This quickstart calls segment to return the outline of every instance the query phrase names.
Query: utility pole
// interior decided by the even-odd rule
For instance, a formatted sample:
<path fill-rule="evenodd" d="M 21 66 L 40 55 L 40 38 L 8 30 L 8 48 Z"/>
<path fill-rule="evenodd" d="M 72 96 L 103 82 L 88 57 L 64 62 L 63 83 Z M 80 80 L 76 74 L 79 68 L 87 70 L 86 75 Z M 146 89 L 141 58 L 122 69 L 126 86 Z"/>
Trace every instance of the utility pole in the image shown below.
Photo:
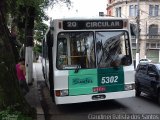
<path fill-rule="evenodd" d="M 22 14 L 18 17 L 20 18 L 19 20 L 19 24 L 18 22 L 19 27 L 24 29 L 25 33 L 25 43 L 24 48 L 25 46 L 24 55 L 25 59 L 26 73 L 26 80 L 28 84 L 32 84 L 33 72 L 33 53 L 32 55 L 33 47 L 33 36 L 34 22 L 35 12 L 35 8 L 31 6 L 25 6 L 21 5 L 19 9 L 21 13 Z"/>
<path fill-rule="evenodd" d="M 33 80 L 33 51 L 32 53 L 33 49 L 33 36 L 34 22 L 35 12 L 35 8 L 31 6 L 26 6 L 26 14 L 25 18 L 26 16 L 25 25 L 25 37 L 26 41 L 25 46 L 26 44 L 25 49 L 25 56 L 26 72 L 26 80 L 28 84 L 32 84 Z"/>
<path fill-rule="evenodd" d="M 139 0 L 137 0 L 137 20 L 136 18 L 137 25 L 137 29 L 136 42 L 136 68 L 139 63 L 140 53 L 139 55 L 140 51 L 139 47 L 140 33 L 140 5 Z"/>

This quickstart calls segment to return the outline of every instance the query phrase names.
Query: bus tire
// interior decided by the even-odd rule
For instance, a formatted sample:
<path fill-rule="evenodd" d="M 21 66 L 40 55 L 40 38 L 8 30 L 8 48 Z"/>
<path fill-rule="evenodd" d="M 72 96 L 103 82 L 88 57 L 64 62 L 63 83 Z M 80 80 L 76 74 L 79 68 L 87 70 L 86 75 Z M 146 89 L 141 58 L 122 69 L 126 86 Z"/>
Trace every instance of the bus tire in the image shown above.
<path fill-rule="evenodd" d="M 157 101 L 160 106 L 160 89 L 158 92 Z"/>
<path fill-rule="evenodd" d="M 139 85 L 137 84 L 136 83 L 135 92 L 136 97 L 139 97 L 141 93 L 141 91 L 139 89 Z"/>
<path fill-rule="evenodd" d="M 49 91 L 50 95 L 50 96 L 52 100 L 52 102 L 55 102 L 54 92 L 53 87 L 52 89 L 50 85 L 50 93 Z"/>
<path fill-rule="evenodd" d="M 55 103 L 55 98 L 53 94 L 52 98 L 52 102 Z"/>

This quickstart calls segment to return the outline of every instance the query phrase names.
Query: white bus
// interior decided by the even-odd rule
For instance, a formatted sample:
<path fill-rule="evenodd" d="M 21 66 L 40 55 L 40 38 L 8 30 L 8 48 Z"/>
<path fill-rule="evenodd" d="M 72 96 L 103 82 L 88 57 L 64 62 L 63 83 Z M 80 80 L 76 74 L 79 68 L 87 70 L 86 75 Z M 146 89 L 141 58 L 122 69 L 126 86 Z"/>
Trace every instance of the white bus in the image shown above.
<path fill-rule="evenodd" d="M 52 20 L 51 24 L 44 38 L 43 43 L 43 58 L 42 62 L 44 77 L 49 88 L 55 104 L 65 104 L 86 102 L 97 101 L 122 98 L 131 97 L 135 96 L 134 70 L 134 66 L 132 62 L 132 55 L 131 42 L 130 27 L 129 23 L 127 19 L 108 17 L 100 17 L 96 18 L 72 18 L 68 18 L 58 19 Z"/>

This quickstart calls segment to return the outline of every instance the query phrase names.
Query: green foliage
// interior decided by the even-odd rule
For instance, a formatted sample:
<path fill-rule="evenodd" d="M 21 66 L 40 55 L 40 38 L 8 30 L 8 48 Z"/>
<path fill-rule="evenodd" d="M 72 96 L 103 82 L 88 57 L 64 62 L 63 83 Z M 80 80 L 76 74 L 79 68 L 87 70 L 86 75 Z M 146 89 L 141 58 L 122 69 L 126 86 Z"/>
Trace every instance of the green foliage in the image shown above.
<path fill-rule="evenodd" d="M 36 22 L 38 23 L 35 23 L 35 29 L 34 27 L 35 31 L 35 35 L 34 39 L 36 40 L 35 45 L 33 51 L 37 53 L 41 53 L 42 51 L 42 49 L 41 42 L 44 37 L 46 31 L 48 27 L 46 24 L 40 22 Z"/>
<path fill-rule="evenodd" d="M 35 14 L 36 12 L 35 19 L 37 21 L 48 20 L 48 16 L 44 13 L 44 9 L 48 7 L 49 6 L 55 7 L 53 6 L 56 4 L 62 4 L 60 3 L 66 4 L 66 5 L 69 9 L 71 5 L 71 0 L 4 0 L 5 4 L 5 14 L 7 15 L 8 13 L 11 14 L 12 17 L 17 17 L 22 15 L 22 11 L 19 10 L 20 6 L 31 6 L 35 8 Z"/>
<path fill-rule="evenodd" d="M 18 14 L 18 20 L 21 19 L 19 20 L 23 19 L 23 18 L 26 14 L 27 10 L 26 12 L 25 9 L 23 10 L 24 9 L 20 10 L 21 6 L 22 7 L 27 9 L 29 7 L 33 7 L 35 9 L 35 13 L 34 17 L 35 21 L 42 22 L 42 20 L 48 20 L 47 14 L 46 16 L 43 9 L 45 6 L 43 4 L 44 1 L 42 0 L 33 0 L 35 1 L 31 0 L 16 0 L 20 2 L 17 2 L 17 6 L 18 10 L 19 10 L 17 16 Z"/>
<path fill-rule="evenodd" d="M 27 116 L 22 114 L 22 112 L 18 111 L 17 111 L 16 107 L 20 105 L 18 104 L 10 106 L 9 106 L 5 109 L 7 110 L 0 111 L 0 120 L 12 120 L 10 119 L 15 120 L 32 120 L 32 118 L 31 117 L 27 117 Z"/>
<path fill-rule="evenodd" d="M 54 7 L 55 4 L 59 4 L 63 3 L 66 4 L 66 5 L 69 9 L 71 5 L 71 0 L 45 0 L 44 4 L 46 5 L 43 5 L 48 7 L 49 6 Z"/>
<path fill-rule="evenodd" d="M 35 23 L 35 39 L 40 42 L 41 42 L 41 41 L 43 38 L 48 27 L 46 24 L 40 22 L 36 22 L 38 23 Z"/>
<path fill-rule="evenodd" d="M 35 47 L 33 49 L 34 52 L 38 53 L 42 53 L 42 46 L 40 45 L 35 45 Z"/>
<path fill-rule="evenodd" d="M 28 21 L 26 20 L 30 17 L 28 14 L 27 9 L 21 10 L 20 11 L 20 7 L 26 7 L 24 8 L 33 7 L 35 8 L 34 20 L 36 33 L 35 35 L 35 39 L 40 42 L 43 38 L 44 35 L 47 28 L 47 26 L 41 22 L 48 19 L 47 15 L 45 15 L 44 10 L 47 6 L 52 5 L 53 5 L 59 1 L 62 2 L 67 3 L 68 7 L 70 3 L 70 0 L 0 0 L 0 9 L 3 14 L 1 14 L 1 18 L 3 16 L 4 18 L 2 22 L 2 19 L 0 23 L 1 27 L 1 38 L 5 38 L 0 40 L 0 42 L 4 42 L 4 44 L 0 44 L 1 51 L 2 55 L 1 58 L 4 57 L 3 61 L 7 66 L 6 68 L 5 64 L 3 67 L 7 69 L 1 69 L 1 73 L 2 77 L 1 78 L 1 82 L 5 84 L 1 85 L 3 87 L 4 92 L 3 93 L 5 97 L 3 101 L 2 100 L 0 104 L 4 104 L 4 100 L 5 102 L 5 106 L 2 106 L 4 109 L 1 108 L 0 115 L 0 120 L 7 120 L 11 118 L 11 119 L 18 120 L 31 120 L 32 118 L 25 116 L 31 116 L 35 117 L 36 111 L 30 107 L 27 103 L 23 101 L 23 98 L 19 95 L 17 86 L 16 88 L 15 86 L 16 82 L 14 82 L 15 78 L 15 74 L 13 67 L 15 68 L 14 57 L 13 53 L 12 52 L 9 39 L 10 35 L 8 29 L 8 33 L 4 33 L 4 29 L 8 28 L 2 28 L 7 25 L 9 18 L 10 15 L 12 19 L 12 20 L 11 24 L 13 25 L 9 27 L 16 28 L 14 27 L 17 26 L 18 28 L 17 30 L 18 30 L 17 34 L 18 35 L 14 34 L 22 43 L 25 43 L 25 31 L 29 32 L 23 28 L 21 28 L 18 26 L 18 22 L 21 21 Z M 41 45 L 35 45 L 37 46 L 33 49 L 36 51 L 40 53 L 41 53 Z M 12 83 L 9 81 L 13 81 L 14 84 L 7 84 L 10 87 L 6 88 L 6 84 L 8 82 Z M 15 103 L 16 102 L 20 103 L 19 104 L 12 106 L 8 106 Z M 10 91 L 14 91 L 12 95 L 8 94 Z M 16 31 L 15 29 L 13 30 L 12 28 L 13 32 L 17 32 Z M 7 82 L 2 82 L 5 80 Z M 2 99 L 2 95 L 1 97 L 0 101 Z M 21 108 L 21 110 L 18 109 Z"/>

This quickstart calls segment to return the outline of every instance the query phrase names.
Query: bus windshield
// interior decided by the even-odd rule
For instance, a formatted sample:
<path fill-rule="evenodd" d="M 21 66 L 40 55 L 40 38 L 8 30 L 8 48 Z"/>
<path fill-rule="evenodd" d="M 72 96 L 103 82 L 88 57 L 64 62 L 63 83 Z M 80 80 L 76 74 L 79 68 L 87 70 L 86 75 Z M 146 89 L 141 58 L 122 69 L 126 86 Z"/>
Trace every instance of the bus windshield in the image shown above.
<path fill-rule="evenodd" d="M 58 34 L 57 41 L 57 68 L 60 69 L 69 69 L 82 68 L 86 69 L 93 68 L 97 68 L 112 67 L 112 64 L 116 64 L 120 61 L 121 66 L 122 65 L 130 65 L 132 60 L 131 59 L 131 53 L 130 49 L 129 36 L 128 32 L 124 31 L 98 31 L 94 32 L 90 31 L 87 31 L 83 32 L 62 32 Z"/>

